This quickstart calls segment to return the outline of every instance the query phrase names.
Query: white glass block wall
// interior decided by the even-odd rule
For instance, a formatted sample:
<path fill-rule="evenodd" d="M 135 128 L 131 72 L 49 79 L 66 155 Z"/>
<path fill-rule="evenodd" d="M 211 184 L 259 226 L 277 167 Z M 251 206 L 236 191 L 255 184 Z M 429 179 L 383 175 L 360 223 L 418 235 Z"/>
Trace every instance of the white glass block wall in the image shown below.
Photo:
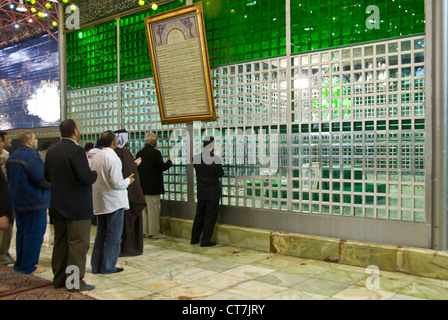
<path fill-rule="evenodd" d="M 161 126 L 153 78 L 70 91 L 68 95 L 68 117 L 77 120 L 83 133 L 83 142 L 94 141 L 102 131 L 124 129 L 130 132 L 130 150 L 135 155 L 144 145 L 144 132 L 153 131 L 159 135 L 159 148 L 166 159 L 175 144 L 187 149 L 187 139 L 170 140 L 173 130 L 179 130 L 174 136 L 195 137 L 192 154 L 201 150 L 199 136 L 215 135 L 218 154 L 223 156 L 225 175 L 223 179 L 223 205 L 282 212 L 420 222 L 426 222 L 425 203 L 427 127 L 426 112 L 425 36 L 420 36 L 283 57 L 247 62 L 215 68 L 212 72 L 218 121 L 189 128 L 185 125 Z M 188 202 L 196 198 L 195 183 L 188 179 L 189 171 L 194 176 L 185 152 L 183 157 L 176 159 L 176 165 L 165 174 L 165 200 Z"/>

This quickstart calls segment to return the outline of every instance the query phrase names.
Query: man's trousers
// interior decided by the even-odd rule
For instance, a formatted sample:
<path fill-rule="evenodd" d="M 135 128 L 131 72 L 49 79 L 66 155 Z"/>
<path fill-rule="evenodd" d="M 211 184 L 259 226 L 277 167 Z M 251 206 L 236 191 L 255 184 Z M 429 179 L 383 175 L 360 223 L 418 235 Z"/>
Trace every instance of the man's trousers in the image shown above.
<path fill-rule="evenodd" d="M 218 212 L 220 199 L 215 200 L 198 200 L 196 214 L 193 225 L 191 242 L 194 243 L 198 242 L 202 232 L 201 245 L 208 245 L 213 234 L 214 229 L 218 216 Z"/>

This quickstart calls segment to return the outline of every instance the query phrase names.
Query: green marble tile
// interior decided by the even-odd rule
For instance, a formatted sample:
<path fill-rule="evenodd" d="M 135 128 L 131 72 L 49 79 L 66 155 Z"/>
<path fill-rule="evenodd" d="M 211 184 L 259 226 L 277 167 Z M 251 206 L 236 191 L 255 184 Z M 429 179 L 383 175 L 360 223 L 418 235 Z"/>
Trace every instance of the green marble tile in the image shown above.
<path fill-rule="evenodd" d="M 332 269 L 333 268 L 335 267 L 330 264 L 325 262 L 309 260 L 306 260 L 302 262 L 301 263 L 289 266 L 283 269 L 281 269 L 281 271 L 286 272 L 303 275 L 303 276 L 312 277 Z"/>
<path fill-rule="evenodd" d="M 353 285 L 334 295 L 334 298 L 345 300 L 388 300 L 395 294 L 390 292 L 379 290 L 375 290 L 369 289 L 365 287 Z"/>
<path fill-rule="evenodd" d="M 166 217 L 161 217 L 160 220 L 161 229 L 161 233 L 167 235 L 174 237 L 182 238 L 187 239 L 191 239 L 191 233 L 193 222 L 192 220 L 183 219 Z"/>
<path fill-rule="evenodd" d="M 289 300 L 287 301 L 296 300 L 327 300 L 329 297 L 317 294 L 307 292 L 303 292 L 295 290 L 286 290 L 275 294 L 272 296 L 266 299 L 267 300 Z"/>
<path fill-rule="evenodd" d="M 233 269 L 242 265 L 242 264 L 235 262 L 225 260 L 221 259 L 216 259 L 196 265 L 196 267 L 201 268 L 208 270 L 212 270 L 218 272 L 224 272 L 228 270 Z"/>
<path fill-rule="evenodd" d="M 302 258 L 336 262 L 339 260 L 339 240 L 335 239 L 304 235 L 276 232 L 271 232 L 271 252 L 291 256 Z"/>
<path fill-rule="evenodd" d="M 335 282 L 339 282 L 349 284 L 353 284 L 362 279 L 365 279 L 368 275 L 365 273 L 360 272 L 356 271 L 346 270 L 335 268 L 332 269 L 324 272 L 316 276 L 315 278 L 319 279 L 332 281 Z"/>
<path fill-rule="evenodd" d="M 294 300 L 328 299 L 333 300 L 372 300 L 376 299 L 403 300 L 423 299 L 440 300 L 448 300 L 448 280 L 433 279 L 407 274 L 412 272 L 444 278 L 448 253 L 416 248 L 397 248 L 397 270 L 403 272 L 392 272 L 380 270 L 379 290 L 369 289 L 366 267 L 302 258 L 221 245 L 209 248 L 202 248 L 198 245 L 190 245 L 189 239 L 169 237 L 163 240 L 144 239 L 144 252 L 141 256 L 119 258 L 117 266 L 125 268 L 123 272 L 110 275 L 92 274 L 90 264 L 91 246 L 87 255 L 85 281 L 97 287 L 87 295 L 100 299 L 141 300 L 205 299 L 240 300 L 261 299 Z M 356 242 L 349 243 L 353 248 L 342 246 L 346 241 L 341 240 L 341 253 L 346 254 L 368 256 L 368 254 L 379 255 L 381 250 L 389 254 L 390 247 Z M 35 276 L 52 280 L 51 264 L 52 244 L 42 247 L 39 269 Z M 363 264 L 371 263 L 366 256 L 351 262 Z M 15 257 L 15 240 L 11 244 L 11 253 Z M 49 225 L 46 232 L 53 235 L 53 225 Z M 181 220 L 172 219 L 179 225 L 189 225 Z M 94 239 L 96 228 L 92 228 L 92 244 Z"/>
<path fill-rule="evenodd" d="M 269 241 L 270 243 L 270 231 L 259 229 L 249 228 L 234 226 L 219 224 L 217 224 L 215 230 L 216 242 L 220 244 L 232 246 L 265 252 L 269 252 L 270 250 Z"/>
<path fill-rule="evenodd" d="M 305 259 L 293 257 L 290 257 L 277 254 L 270 254 L 270 255 L 263 259 L 258 260 L 250 264 L 267 267 L 274 269 L 279 270 L 298 263 L 305 261 Z"/>
<path fill-rule="evenodd" d="M 289 265 L 289 262 L 274 259 L 269 262 L 270 256 L 264 260 L 255 256 L 251 253 L 246 253 L 244 249 L 248 249 L 265 252 L 270 252 L 280 257 L 293 257 L 338 263 L 344 265 L 361 267 L 365 268 L 372 265 L 379 268 L 380 272 L 391 271 L 397 271 L 409 274 L 439 279 L 448 279 L 448 253 L 418 248 L 405 248 L 396 246 L 328 238 L 279 232 L 272 232 L 265 230 L 218 224 L 216 226 L 213 238 L 218 244 L 227 245 L 231 248 L 243 248 L 241 249 L 232 249 L 230 253 L 218 246 L 207 250 L 194 246 L 189 245 L 188 240 L 190 238 L 193 221 L 185 219 L 166 217 L 161 217 L 161 225 L 162 233 L 175 237 L 185 239 L 185 243 L 167 241 L 157 244 L 157 248 L 153 246 L 151 240 L 145 239 L 145 251 L 159 250 L 172 247 L 185 252 L 205 254 L 211 257 L 224 259 L 236 262 L 242 258 L 241 262 L 261 266 L 265 264 L 277 270 Z M 395 291 L 400 287 L 397 283 L 393 284 L 386 279 L 383 283 Z M 306 266 L 298 269 L 306 272 Z"/>
<path fill-rule="evenodd" d="M 397 270 L 405 273 L 437 279 L 448 280 L 448 252 L 443 252 L 425 249 L 401 247 L 399 247 L 397 254 Z"/>
<path fill-rule="evenodd" d="M 389 299 L 390 300 L 397 300 L 401 301 L 410 300 L 427 300 L 425 299 L 416 297 L 407 295 L 400 294 L 396 294 Z"/>
<path fill-rule="evenodd" d="M 102 300 L 133 300 L 141 298 L 149 295 L 155 293 L 151 290 L 145 288 L 141 286 L 131 285 L 123 284 L 125 285 L 118 285 L 110 288 L 104 289 L 101 287 L 92 291 L 89 291 L 89 296 Z"/>
<path fill-rule="evenodd" d="M 239 295 L 241 294 L 231 293 L 226 291 L 222 291 L 214 295 L 211 295 L 202 299 L 203 300 L 252 300 L 253 298 L 247 296 Z"/>
<path fill-rule="evenodd" d="M 382 271 L 396 271 L 397 255 L 397 246 L 376 244 L 361 242 L 347 241 L 341 240 L 340 247 L 340 256 L 339 263 L 343 264 L 363 267 L 367 267 L 371 265 L 377 266 Z"/>
<path fill-rule="evenodd" d="M 201 299 L 205 297 L 219 293 L 219 289 L 213 288 L 190 282 L 191 283 L 186 283 L 163 291 L 162 294 L 174 300 L 196 300 Z"/>
<path fill-rule="evenodd" d="M 184 283 L 182 280 L 175 279 L 171 277 L 162 276 L 158 276 L 140 280 L 142 281 L 136 282 L 137 283 L 139 287 L 151 290 L 153 292 L 160 292 L 166 290 L 170 288 L 176 287 Z"/>
<path fill-rule="evenodd" d="M 217 245 L 218 246 L 209 247 L 205 248 L 207 249 L 206 251 L 202 250 L 201 253 L 214 258 L 218 259 L 222 257 L 222 256 L 231 255 L 239 252 L 244 249 L 241 249 L 227 246 Z M 201 248 L 198 246 L 197 246 L 197 247 Z"/>
<path fill-rule="evenodd" d="M 268 283 L 275 285 L 287 287 L 291 287 L 310 279 L 309 277 L 304 276 L 296 274 L 281 271 L 277 271 L 257 278 L 257 281 Z"/>
<path fill-rule="evenodd" d="M 280 292 L 287 290 L 287 287 L 278 286 L 253 280 L 241 283 L 227 290 L 227 292 L 250 297 L 253 299 L 259 300 L 266 299 Z"/>
<path fill-rule="evenodd" d="M 195 281 L 195 283 L 220 290 L 225 290 L 247 280 L 233 275 L 220 273 L 217 273 L 201 279 Z"/>
<path fill-rule="evenodd" d="M 242 266 L 231 269 L 224 272 L 224 274 L 227 274 L 239 277 L 245 279 L 256 279 L 262 276 L 275 272 L 275 270 L 267 268 L 259 267 L 251 265 L 242 265 Z"/>
<path fill-rule="evenodd" d="M 419 298 L 433 300 L 446 300 L 448 293 L 448 282 L 442 280 L 423 278 L 418 278 L 398 293 L 401 294 L 418 297 Z"/>
<path fill-rule="evenodd" d="M 259 229 L 242 227 L 222 224 L 216 224 L 214 232 L 212 237 L 212 241 L 222 245 L 227 245 L 235 247 L 260 251 L 268 253 L 270 250 L 270 231 Z M 193 224 L 193 220 L 167 217 L 160 217 L 161 225 L 161 233 L 174 237 L 177 237 L 187 239 L 191 239 L 191 232 Z"/>
<path fill-rule="evenodd" d="M 188 254 L 169 259 L 170 263 L 171 262 L 189 267 L 193 266 L 213 260 L 213 258 L 204 255 L 187 253 Z"/>
<path fill-rule="evenodd" d="M 238 263 L 251 264 L 257 261 L 259 261 L 264 259 L 270 254 L 266 253 L 260 252 L 238 248 L 235 248 L 228 250 L 224 253 L 222 255 L 218 256 L 219 259 L 223 259 L 229 261 L 237 262 Z"/>
<path fill-rule="evenodd" d="M 292 287 L 292 289 L 326 296 L 330 297 L 340 292 L 348 287 L 348 285 L 343 283 L 338 282 L 334 282 L 320 279 L 314 279 L 314 278 L 303 282 L 298 285 Z"/>
<path fill-rule="evenodd" d="M 199 268 L 196 266 L 193 266 L 189 267 L 183 268 L 175 272 L 170 272 L 170 277 L 171 279 L 180 280 L 183 282 L 191 282 L 218 273 L 216 272 L 211 270 L 207 270 Z"/>
<path fill-rule="evenodd" d="M 397 272 L 388 272 L 380 271 L 378 282 L 379 288 L 380 290 L 385 291 L 398 293 L 399 292 L 409 285 L 419 277 L 405 274 L 401 274 Z M 367 277 L 371 276 L 366 274 L 367 278 L 363 279 L 356 283 L 356 285 L 366 287 L 373 282 Z"/>

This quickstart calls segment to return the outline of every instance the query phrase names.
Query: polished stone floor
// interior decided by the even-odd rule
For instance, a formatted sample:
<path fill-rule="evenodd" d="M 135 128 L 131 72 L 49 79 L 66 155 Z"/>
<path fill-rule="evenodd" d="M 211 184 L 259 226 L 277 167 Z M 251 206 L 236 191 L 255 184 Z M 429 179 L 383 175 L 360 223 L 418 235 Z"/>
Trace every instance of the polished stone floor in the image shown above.
<path fill-rule="evenodd" d="M 109 275 L 91 274 L 90 257 L 96 230 L 92 225 L 91 246 L 88 255 L 88 265 L 85 279 L 87 283 L 96 285 L 96 289 L 85 293 L 89 296 L 103 300 L 292 300 L 324 300 L 328 299 L 355 300 L 401 300 L 418 299 L 443 300 L 448 299 L 448 281 L 431 279 L 400 273 L 380 272 L 379 280 L 372 280 L 372 275 L 363 268 L 278 255 L 220 245 L 214 247 L 202 248 L 198 245 L 190 245 L 189 240 L 169 237 L 165 239 L 144 239 L 144 254 L 136 257 L 119 258 L 118 266 L 123 267 L 123 272 Z M 53 234 L 53 228 L 50 224 L 47 229 L 36 275 L 52 281 L 51 261 Z M 15 255 L 14 238 L 10 254 Z"/>

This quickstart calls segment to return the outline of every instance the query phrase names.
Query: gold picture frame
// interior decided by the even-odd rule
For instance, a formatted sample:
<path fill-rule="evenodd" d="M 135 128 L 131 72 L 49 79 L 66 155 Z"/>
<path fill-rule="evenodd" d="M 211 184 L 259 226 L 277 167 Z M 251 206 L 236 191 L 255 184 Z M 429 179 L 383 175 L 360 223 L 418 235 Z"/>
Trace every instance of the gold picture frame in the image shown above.
<path fill-rule="evenodd" d="M 202 2 L 194 4 L 149 17 L 144 20 L 153 72 L 160 115 L 162 124 L 172 124 L 187 123 L 197 121 L 217 121 L 213 93 L 213 89 L 208 54 L 202 7 Z"/>

